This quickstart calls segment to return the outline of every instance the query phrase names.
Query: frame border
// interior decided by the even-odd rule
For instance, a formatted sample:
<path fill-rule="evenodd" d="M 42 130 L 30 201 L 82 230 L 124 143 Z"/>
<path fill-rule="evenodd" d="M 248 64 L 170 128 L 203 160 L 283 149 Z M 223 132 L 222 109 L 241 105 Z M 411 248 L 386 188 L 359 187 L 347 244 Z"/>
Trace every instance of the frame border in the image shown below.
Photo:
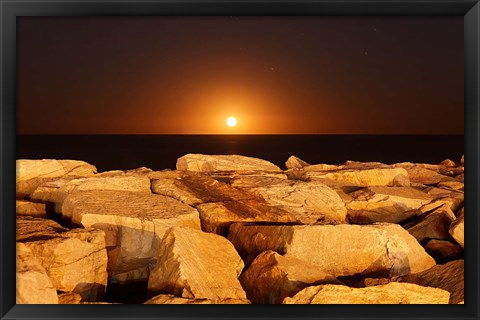
<path fill-rule="evenodd" d="M 236 318 L 275 318 L 344 319 L 348 318 L 369 319 L 455 319 L 479 319 L 478 251 L 479 239 L 476 231 L 480 230 L 478 216 L 474 213 L 480 213 L 478 203 L 479 169 L 480 158 L 479 141 L 480 107 L 479 103 L 480 79 L 479 59 L 480 55 L 480 5 L 477 0 L 369 0 L 325 0 L 263 0 L 259 1 L 245 0 L 199 0 L 98 0 L 0 0 L 0 60 L 0 95 L 1 99 L 0 112 L 0 225 L 2 230 L 0 244 L 3 249 L 0 256 L 0 318 L 5 319 L 125 319 Z M 329 305 L 324 306 L 298 305 L 280 307 L 271 305 L 228 306 L 224 305 L 166 305 L 161 307 L 144 305 L 53 305 L 15 305 L 15 227 L 14 204 L 15 156 L 16 46 L 16 16 L 113 16 L 118 15 L 316 15 L 464 15 L 465 136 L 465 156 L 468 174 L 465 178 L 466 190 L 466 211 L 473 213 L 468 215 L 465 236 L 468 245 L 464 252 L 466 262 L 465 305 L 427 306 L 351 305 L 347 306 Z"/>

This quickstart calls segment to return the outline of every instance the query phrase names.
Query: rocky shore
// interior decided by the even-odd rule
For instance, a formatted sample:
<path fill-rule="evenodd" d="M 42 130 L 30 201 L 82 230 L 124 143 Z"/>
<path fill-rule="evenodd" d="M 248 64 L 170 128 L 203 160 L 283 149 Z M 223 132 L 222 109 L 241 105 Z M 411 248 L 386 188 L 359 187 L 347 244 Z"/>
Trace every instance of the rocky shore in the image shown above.
<path fill-rule="evenodd" d="M 348 161 L 342 164 L 309 164 L 294 156 L 286 160 L 286 171 L 265 160 L 236 155 L 215 155 L 187 154 L 177 160 L 176 170 L 155 171 L 145 168 L 99 172 L 92 164 L 74 160 L 17 160 L 16 191 L 17 248 L 16 301 L 20 304 L 144 303 L 151 304 L 457 304 L 464 302 L 464 159 L 442 161 L 438 164 L 408 163 L 390 164 Z"/>

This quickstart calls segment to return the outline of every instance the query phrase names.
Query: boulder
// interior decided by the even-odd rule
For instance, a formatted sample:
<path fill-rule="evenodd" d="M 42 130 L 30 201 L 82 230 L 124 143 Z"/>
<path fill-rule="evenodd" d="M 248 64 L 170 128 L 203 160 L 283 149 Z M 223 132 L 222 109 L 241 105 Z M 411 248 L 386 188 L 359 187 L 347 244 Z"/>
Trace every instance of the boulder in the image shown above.
<path fill-rule="evenodd" d="M 82 296 L 76 293 L 70 292 L 65 292 L 67 293 L 62 293 L 58 295 L 58 303 L 61 304 L 80 304 L 82 300 Z"/>
<path fill-rule="evenodd" d="M 462 248 L 464 248 L 464 216 L 463 209 L 456 219 L 452 222 L 451 223 L 449 227 L 449 233 Z"/>
<path fill-rule="evenodd" d="M 459 190 L 448 190 L 444 188 L 428 187 L 422 190 L 428 194 L 433 197 L 433 201 L 430 203 L 423 206 L 420 211 L 424 213 L 432 210 L 439 207 L 443 204 L 447 204 L 453 212 L 457 212 L 464 204 L 464 192 Z"/>
<path fill-rule="evenodd" d="M 419 273 L 411 274 L 392 279 L 395 281 L 412 283 L 430 287 L 439 288 L 450 292 L 449 304 L 457 304 L 464 301 L 464 259 L 449 262 L 441 265 L 437 265 L 429 269 Z"/>
<path fill-rule="evenodd" d="M 419 243 L 423 243 L 427 240 L 432 239 L 436 239 L 443 240 L 450 239 L 449 229 L 450 225 L 455 219 L 455 216 L 448 205 L 442 205 L 442 206 L 430 212 L 425 213 L 413 221 L 405 225 L 404 227 L 410 234 L 416 238 Z"/>
<path fill-rule="evenodd" d="M 419 209 L 422 205 L 429 203 L 433 198 L 425 192 L 409 187 L 370 187 L 358 190 L 349 194 L 354 199 L 346 203 L 346 207 L 348 212 L 348 219 L 350 223 L 359 224 L 368 224 L 376 222 L 382 222 L 399 223 L 416 215 L 415 210 Z"/>
<path fill-rule="evenodd" d="M 425 270 L 435 265 L 435 261 L 431 258 L 412 236 L 400 226 L 395 224 L 380 223 L 372 225 L 349 225 L 343 224 L 335 225 L 291 226 L 262 226 L 242 224 L 232 224 L 228 238 L 235 246 L 247 265 L 260 253 L 267 250 L 272 250 L 287 257 L 292 257 L 316 266 L 322 271 L 335 277 L 361 274 L 366 275 L 382 275 L 386 276 L 401 275 Z"/>
<path fill-rule="evenodd" d="M 463 254 L 463 249 L 458 245 L 454 244 L 449 241 L 443 240 L 431 239 L 425 246 L 425 251 L 435 259 L 437 263 L 444 263 L 462 258 Z"/>
<path fill-rule="evenodd" d="M 45 269 L 34 255 L 29 247 L 22 243 L 16 243 L 16 304 L 57 304 L 59 302 L 56 289 L 53 285 Z"/>
<path fill-rule="evenodd" d="M 296 169 L 305 167 L 310 165 L 308 163 L 292 155 L 287 160 L 285 164 L 287 169 Z"/>
<path fill-rule="evenodd" d="M 416 183 L 424 185 L 435 185 L 443 181 L 455 181 L 455 179 L 442 174 L 437 171 L 441 171 L 438 166 L 431 165 L 430 167 L 421 164 L 403 163 L 392 165 L 398 168 L 402 168 L 407 171 L 409 179 L 411 183 Z"/>
<path fill-rule="evenodd" d="M 148 291 L 153 292 L 167 292 L 176 296 L 193 299 L 209 299 L 215 301 L 229 299 L 235 299 L 246 300 L 246 295 L 238 279 L 244 267 L 244 263 L 231 243 L 223 237 L 213 234 L 187 228 L 173 227 L 167 231 L 160 244 L 157 262 L 150 274 L 148 281 Z"/>
<path fill-rule="evenodd" d="M 176 166 L 177 170 L 200 171 L 202 172 L 209 171 L 227 171 L 250 170 L 281 171 L 281 169 L 277 166 L 268 161 L 260 159 L 238 155 L 215 155 L 193 154 L 187 154 L 177 159 Z"/>
<path fill-rule="evenodd" d="M 160 242 L 166 230 L 173 226 L 185 226 L 200 230 L 200 222 L 197 210 L 172 198 L 143 192 L 115 191 L 108 190 L 102 191 L 91 190 L 73 192 L 66 197 L 62 207 L 62 211 L 64 218 L 84 227 L 91 227 L 105 231 L 108 254 L 108 270 L 110 282 L 127 282 L 148 279 L 149 265 L 155 263 Z"/>
<path fill-rule="evenodd" d="M 291 298 L 287 297 L 282 304 L 448 304 L 450 293 L 442 289 L 426 287 L 407 283 L 391 283 L 387 284 L 362 288 L 352 288 L 341 285 L 322 285 L 309 287 L 304 289 Z"/>
<path fill-rule="evenodd" d="M 221 300 L 199 299 L 192 299 L 177 297 L 170 295 L 164 294 L 160 294 L 148 300 L 143 304 L 250 304 L 249 300 L 243 299 L 225 299 Z"/>
<path fill-rule="evenodd" d="M 105 235 L 103 231 L 91 228 L 67 230 L 52 220 L 26 217 L 17 217 L 17 231 L 16 236 L 17 242 L 22 242 L 31 250 L 36 258 L 45 269 L 55 288 L 60 291 L 67 292 L 74 292 L 80 294 L 85 301 L 95 301 L 103 296 L 107 283 L 107 253 L 105 247 Z"/>
<path fill-rule="evenodd" d="M 31 194 L 30 198 L 36 201 L 49 202 L 54 204 L 55 212 L 60 214 L 64 199 L 69 194 L 76 191 L 103 190 L 139 192 L 151 193 L 150 179 L 145 176 L 141 176 L 130 174 L 120 174 L 122 175 L 104 176 L 95 176 L 86 178 L 62 179 L 44 183 L 36 188 L 36 190 Z"/>
<path fill-rule="evenodd" d="M 74 177 L 84 177 L 93 176 L 97 171 L 95 167 L 83 161 L 69 160 L 55 160 L 51 159 L 37 160 L 27 160 L 21 159 L 16 161 L 16 190 L 17 198 L 24 198 L 31 194 L 38 186 L 45 182 L 67 176 Z"/>
<path fill-rule="evenodd" d="M 45 218 L 47 217 L 46 205 L 43 203 L 37 203 L 25 200 L 16 200 L 16 215 L 30 216 L 34 217 Z"/>
<path fill-rule="evenodd" d="M 336 278 L 327 274 L 315 265 L 311 265 L 301 260 L 287 256 L 284 257 L 273 251 L 264 251 L 256 257 L 248 269 L 240 276 L 240 281 L 247 294 L 248 299 L 256 304 L 277 304 L 282 302 L 285 297 L 292 296 L 305 287 L 322 283 L 341 283 Z"/>

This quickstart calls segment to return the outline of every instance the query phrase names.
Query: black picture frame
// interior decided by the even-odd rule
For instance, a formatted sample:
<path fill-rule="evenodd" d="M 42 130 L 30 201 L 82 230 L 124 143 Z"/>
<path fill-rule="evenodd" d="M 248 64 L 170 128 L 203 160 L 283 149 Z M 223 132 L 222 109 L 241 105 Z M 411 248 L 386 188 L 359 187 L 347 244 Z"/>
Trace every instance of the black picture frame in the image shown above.
<path fill-rule="evenodd" d="M 1 186 L 0 203 L 1 250 L 0 261 L 1 278 L 0 299 L 0 314 L 3 319 L 115 319 L 238 318 L 253 319 L 262 318 L 377 319 L 457 319 L 479 319 L 478 255 L 479 205 L 479 147 L 480 35 L 480 5 L 477 0 L 411 0 L 407 1 L 373 0 L 326 1 L 318 0 L 241 1 L 237 0 L 218 1 L 168 0 L 101 0 L 97 1 L 83 0 L 64 1 L 48 0 L 16 1 L 12 0 L 0 0 L 1 40 L 1 97 L 0 119 L 1 123 L 0 138 L 1 144 L 0 171 Z M 89 15 L 303 15 L 464 15 L 465 63 L 465 151 L 466 173 L 465 178 L 465 209 L 467 213 L 465 235 L 467 246 L 464 251 L 465 261 L 465 305 L 342 305 L 296 305 L 284 306 L 262 305 L 95 305 L 15 305 L 15 216 L 14 212 L 15 186 L 15 150 L 16 16 L 85 16 Z"/>

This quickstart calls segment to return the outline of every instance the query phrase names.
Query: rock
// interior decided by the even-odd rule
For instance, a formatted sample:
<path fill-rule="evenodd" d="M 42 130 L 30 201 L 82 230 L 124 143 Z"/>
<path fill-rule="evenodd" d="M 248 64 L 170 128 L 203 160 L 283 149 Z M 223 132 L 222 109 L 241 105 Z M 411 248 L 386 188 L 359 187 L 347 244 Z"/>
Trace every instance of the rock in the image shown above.
<path fill-rule="evenodd" d="M 265 251 L 258 255 L 247 270 L 240 276 L 240 281 L 247 294 L 247 296 L 252 303 L 261 304 L 277 304 L 282 302 L 285 297 L 292 296 L 305 287 L 310 285 L 324 283 L 340 283 L 336 278 L 329 275 L 324 272 L 315 265 L 310 265 L 304 261 L 294 258 L 286 256 L 284 257 L 273 251 Z"/>
<path fill-rule="evenodd" d="M 60 291 L 67 292 L 74 292 L 80 294 L 84 300 L 91 301 L 97 300 L 103 296 L 107 283 L 107 253 L 105 247 L 105 235 L 103 231 L 91 228 L 67 230 L 52 220 L 26 217 L 17 217 L 17 229 L 16 236 L 17 242 L 22 242 L 27 246 L 45 269 L 55 288 Z"/>
<path fill-rule="evenodd" d="M 408 176 L 411 183 L 416 183 L 426 185 L 435 185 L 443 181 L 451 181 L 455 179 L 439 173 L 435 170 L 440 170 L 437 165 L 434 171 L 430 169 L 418 164 L 404 163 L 393 165 L 398 168 L 403 168 L 408 172 Z"/>
<path fill-rule="evenodd" d="M 282 304 L 448 304 L 450 293 L 441 289 L 419 286 L 419 285 L 404 283 L 395 283 L 393 282 L 388 284 L 362 288 L 352 288 L 340 285 L 322 285 L 309 287 L 301 291 L 291 298 L 287 297 Z"/>
<path fill-rule="evenodd" d="M 45 183 L 39 186 L 32 194 L 30 198 L 37 201 L 48 202 L 54 203 L 56 213 L 61 213 L 63 202 L 67 195 L 76 191 L 103 190 L 139 192 L 151 193 L 150 179 L 148 177 L 129 174 L 121 174 L 123 175 L 105 176 L 95 176 L 86 178 L 74 179 L 63 179 Z"/>
<path fill-rule="evenodd" d="M 455 212 L 459 210 L 463 206 L 464 202 L 464 192 L 456 190 L 448 190 L 443 188 L 431 187 L 426 187 L 423 191 L 427 193 L 434 198 L 432 202 L 424 206 L 419 210 L 424 213 L 432 210 L 439 207 L 443 204 L 447 204 L 451 210 Z"/>
<path fill-rule="evenodd" d="M 289 169 L 296 169 L 305 167 L 310 165 L 308 163 L 292 155 L 287 160 L 285 164 L 288 170 Z"/>
<path fill-rule="evenodd" d="M 51 159 L 43 160 L 16 160 L 16 190 L 17 198 L 24 198 L 29 195 L 40 185 L 45 182 L 67 176 L 76 177 L 82 177 L 93 176 L 97 171 L 95 167 L 83 161 L 69 160 L 55 160 Z"/>
<path fill-rule="evenodd" d="M 143 304 L 250 304 L 249 300 L 243 299 L 225 299 L 221 300 L 199 299 L 192 299 L 176 297 L 172 295 L 160 294 L 148 300 Z"/>
<path fill-rule="evenodd" d="M 343 224 L 335 225 L 291 226 L 261 226 L 241 224 L 232 224 L 228 238 L 235 246 L 247 265 L 260 253 L 267 250 L 272 250 L 287 257 L 292 257 L 316 266 L 324 272 L 336 277 L 360 274 L 365 275 L 385 275 L 391 276 L 423 271 L 435 265 L 434 261 L 408 232 L 398 225 L 382 223 L 371 225 L 349 225 Z"/>
<path fill-rule="evenodd" d="M 449 241 L 443 240 L 431 239 L 425 246 L 425 251 L 435 259 L 437 263 L 444 263 L 462 258 L 463 252 L 462 248 L 459 246 L 454 244 Z"/>
<path fill-rule="evenodd" d="M 64 217 L 76 224 L 103 230 L 106 236 L 106 244 L 108 251 L 108 269 L 110 282 L 126 282 L 140 280 L 147 280 L 149 271 L 148 266 L 155 263 L 160 242 L 166 230 L 173 226 L 185 226 L 200 230 L 200 222 L 197 210 L 172 198 L 143 192 L 115 191 L 78 191 L 68 195 L 63 204 L 62 210 Z"/>
<path fill-rule="evenodd" d="M 238 155 L 215 155 L 193 154 L 187 154 L 177 159 L 176 166 L 177 170 L 200 171 L 204 172 L 207 171 L 227 171 L 250 170 L 279 171 L 282 171 L 279 167 L 265 160 L 254 158 Z"/>
<path fill-rule="evenodd" d="M 410 184 L 406 170 L 402 168 L 392 168 L 389 167 L 385 168 L 357 169 L 326 170 L 322 171 L 300 170 L 291 171 L 287 172 L 287 176 L 291 179 L 307 181 L 319 181 L 329 186 L 354 186 L 358 187 L 381 186 L 409 186 Z"/>
<path fill-rule="evenodd" d="M 296 221 L 305 224 L 312 224 L 318 221 L 326 221 L 330 223 L 345 223 L 347 210 L 342 200 L 336 191 L 324 184 L 316 181 L 312 182 L 294 181 L 268 177 L 257 177 L 253 178 L 249 188 L 244 188 L 244 190 L 265 200 L 268 205 L 279 208 L 295 215 Z M 236 186 L 235 181 L 231 185 Z"/>
<path fill-rule="evenodd" d="M 444 182 L 440 182 L 436 185 L 439 187 L 443 187 L 447 189 L 457 190 L 464 191 L 464 183 L 460 181 L 442 181 Z"/>
<path fill-rule="evenodd" d="M 29 247 L 22 243 L 16 243 L 16 304 L 58 304 L 58 298 L 56 289 L 49 278 L 45 269 L 36 258 Z"/>
<path fill-rule="evenodd" d="M 47 216 L 46 209 L 46 205 L 43 203 L 37 203 L 24 200 L 16 200 L 16 215 L 19 215 L 37 217 L 46 218 Z"/>
<path fill-rule="evenodd" d="M 419 217 L 414 221 L 407 224 L 404 227 L 410 234 L 416 238 L 419 243 L 423 243 L 426 239 L 436 239 L 443 240 L 450 239 L 449 228 L 455 217 L 455 216 L 451 210 L 446 204 L 440 207 Z"/>
<path fill-rule="evenodd" d="M 450 159 L 446 159 L 439 163 L 440 166 L 449 167 L 456 167 L 456 165 L 454 161 Z"/>
<path fill-rule="evenodd" d="M 464 248 L 464 216 L 463 209 L 458 216 L 458 218 L 453 221 L 449 227 L 449 233 L 462 248 Z"/>
<path fill-rule="evenodd" d="M 449 301 L 450 304 L 457 304 L 464 300 L 464 260 L 457 260 L 441 265 L 437 265 L 429 269 L 419 273 L 411 274 L 392 279 L 395 281 L 412 283 L 442 289 L 451 293 Z"/>
<path fill-rule="evenodd" d="M 461 167 L 462 166 L 464 166 L 464 156 L 463 154 L 460 160 Z"/>
<path fill-rule="evenodd" d="M 246 300 L 246 295 L 237 278 L 243 270 L 244 264 L 242 260 L 231 243 L 221 236 L 187 228 L 174 227 L 168 230 L 161 242 L 158 254 L 158 260 L 148 279 L 148 289 L 152 292 L 162 291 L 185 298 L 206 299 L 214 300 L 235 299 Z"/>
<path fill-rule="evenodd" d="M 348 213 L 348 218 L 350 223 L 359 224 L 368 224 L 376 222 L 382 222 L 399 223 L 416 215 L 415 210 L 419 209 L 422 205 L 429 203 L 433 198 L 425 192 L 409 187 L 369 187 L 348 194 L 355 199 L 347 202 L 346 206 Z"/>
<path fill-rule="evenodd" d="M 82 300 L 82 296 L 76 293 L 70 292 L 65 292 L 67 293 L 62 293 L 58 295 L 58 303 L 61 304 L 80 304 Z"/>

